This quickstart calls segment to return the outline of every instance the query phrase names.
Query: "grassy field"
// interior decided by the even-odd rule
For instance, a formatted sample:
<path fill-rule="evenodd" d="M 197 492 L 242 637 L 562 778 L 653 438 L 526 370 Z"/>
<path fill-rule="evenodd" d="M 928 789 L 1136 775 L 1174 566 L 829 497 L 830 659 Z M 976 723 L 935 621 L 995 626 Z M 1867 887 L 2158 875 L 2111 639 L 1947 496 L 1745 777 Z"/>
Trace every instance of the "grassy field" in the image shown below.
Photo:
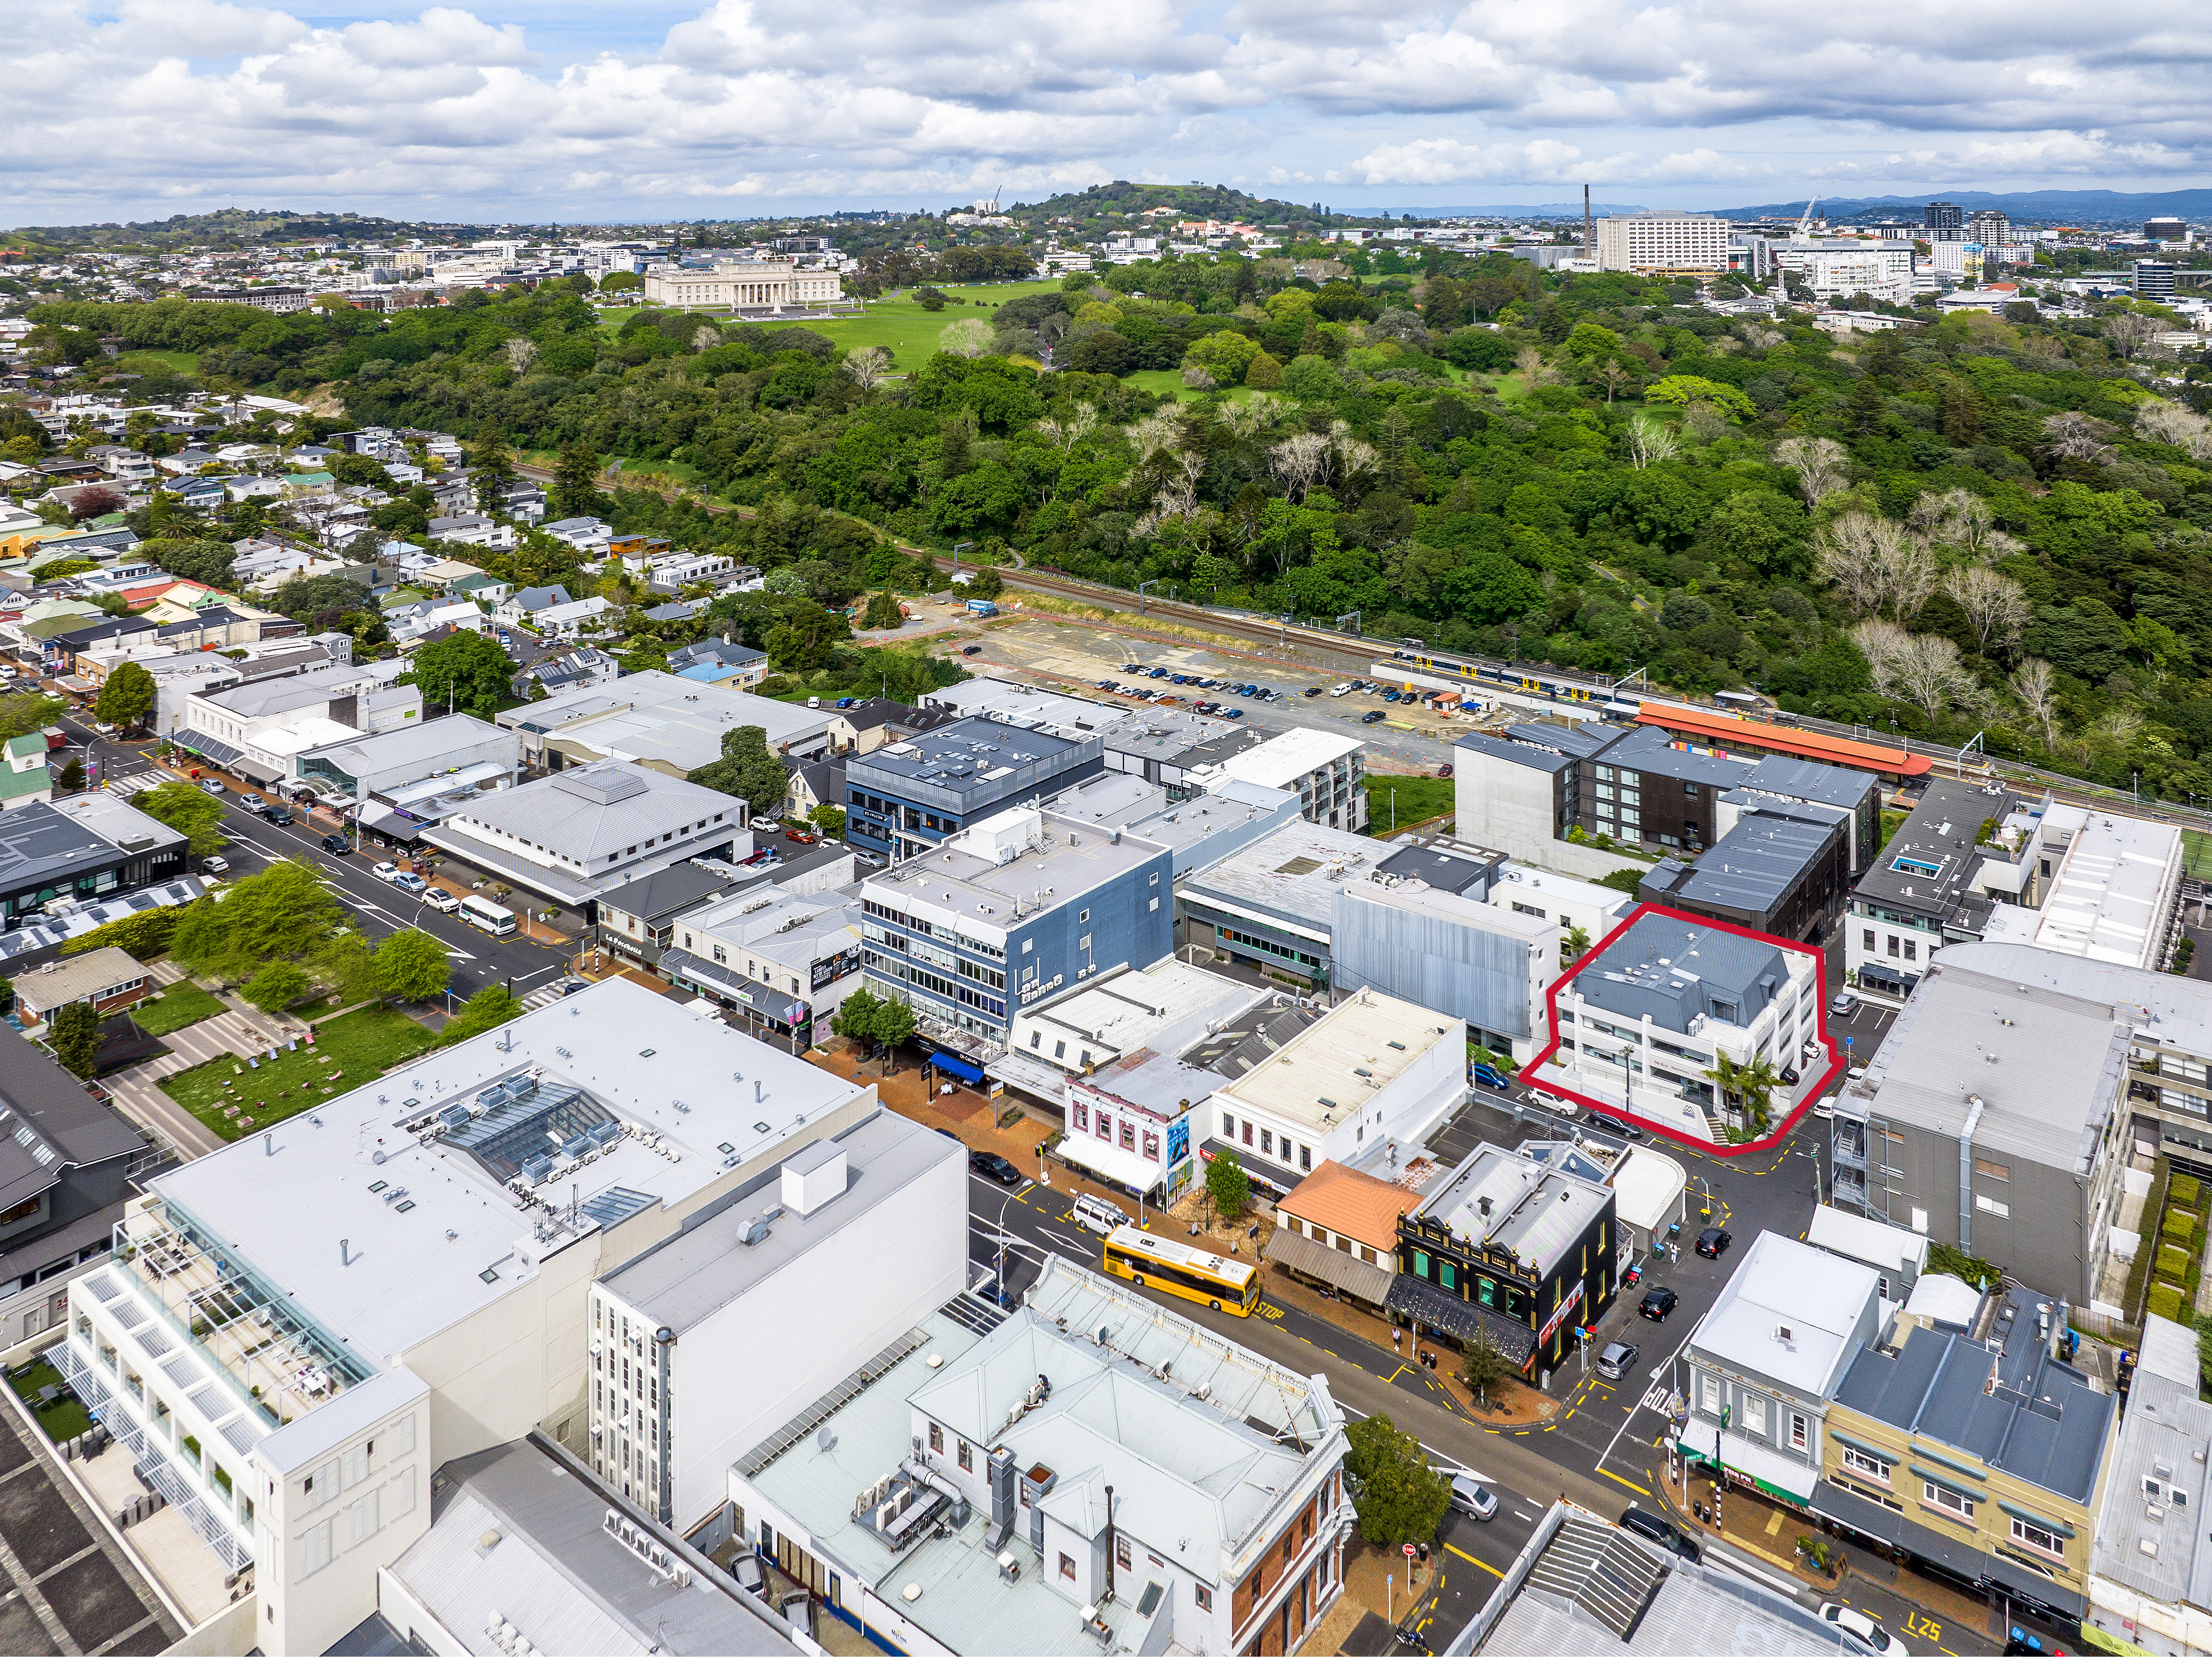
<path fill-rule="evenodd" d="M 227 1056 L 162 1079 L 161 1087 L 220 1137 L 230 1140 L 311 1108 L 371 1080 L 401 1060 L 433 1045 L 435 1037 L 405 1015 L 389 1009 L 365 1008 L 318 1026 L 316 1042 L 251 1065 L 243 1059 Z"/>
<path fill-rule="evenodd" d="M 167 371 L 189 375 L 197 373 L 198 354 L 191 351 L 161 351 L 139 349 L 121 354 L 114 365 L 119 371 L 143 373 Z"/>
<path fill-rule="evenodd" d="M 9 1375 L 9 1384 L 21 1399 L 30 1404 L 40 1426 L 52 1442 L 58 1443 L 88 1430 L 92 1419 L 82 1404 L 65 1388 L 53 1404 L 41 1407 L 37 1401 L 40 1392 L 46 1387 L 62 1385 L 62 1376 L 52 1363 L 40 1359 Z"/>
<path fill-rule="evenodd" d="M 226 1011 L 224 1004 L 213 994 L 187 980 L 171 986 L 158 996 L 150 998 L 132 1010 L 133 1019 L 149 1035 L 162 1036 Z"/>
<path fill-rule="evenodd" d="M 1455 809 L 1455 782 L 1453 779 L 1370 774 L 1364 778 L 1369 800 L 1369 833 L 1380 837 L 1393 832 L 1394 808 L 1395 825 L 1401 828 L 1450 813 Z"/>

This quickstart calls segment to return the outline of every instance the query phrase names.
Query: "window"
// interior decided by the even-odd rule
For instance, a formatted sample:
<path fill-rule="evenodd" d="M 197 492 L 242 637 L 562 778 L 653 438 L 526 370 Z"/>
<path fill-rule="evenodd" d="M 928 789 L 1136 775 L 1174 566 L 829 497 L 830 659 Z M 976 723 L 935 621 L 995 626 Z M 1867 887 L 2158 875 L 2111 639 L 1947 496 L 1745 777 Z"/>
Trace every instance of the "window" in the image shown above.
<path fill-rule="evenodd" d="M 1261 1153 L 1272 1157 L 1273 1154 L 1273 1137 L 1271 1131 L 1262 1130 L 1260 1135 Z"/>
<path fill-rule="evenodd" d="M 1976 1156 L 1973 1162 L 1973 1170 L 1976 1174 L 2000 1181 L 2008 1181 L 2009 1174 L 2008 1164 L 1983 1157 Z"/>
<path fill-rule="evenodd" d="M 1063 1551 L 1058 1557 L 1060 1575 L 1064 1580 L 1073 1582 L 1076 1576 L 1074 1561 L 1071 1555 Z"/>
<path fill-rule="evenodd" d="M 350 1537 L 349 1546 L 357 1545 L 373 1537 L 380 1527 L 379 1490 L 372 1489 L 350 1506 Z"/>
<path fill-rule="evenodd" d="M 1804 1450 L 1808 1442 L 1808 1423 L 1807 1417 L 1793 1411 L 1789 1417 L 1789 1443 L 1793 1449 Z"/>
<path fill-rule="evenodd" d="M 1904 958 L 1908 961 L 1917 961 L 1917 941 L 1906 938 L 1904 942 Z"/>
<path fill-rule="evenodd" d="M 1072 1124 L 1074 1128 L 1082 1131 L 1088 1131 L 1088 1107 L 1080 1103 L 1072 1106 Z"/>
<path fill-rule="evenodd" d="M 2010 1521 L 2010 1534 L 2014 1542 L 2063 1560 L 2064 1553 L 2063 1541 L 2057 1534 L 2039 1526 L 2014 1516 Z"/>
<path fill-rule="evenodd" d="M 1923 1479 L 1923 1504 L 1933 1507 L 1948 1514 L 1970 1521 L 1973 1519 L 1977 1504 L 1975 1501 L 1960 1493 Z"/>
<path fill-rule="evenodd" d="M 1847 1446 L 1839 1447 L 1841 1465 L 1844 1468 L 1868 1479 L 1887 1486 L 1890 1478 L 1889 1465 L 1877 1458 Z"/>
<path fill-rule="evenodd" d="M 1096 1136 L 1101 1138 L 1110 1141 L 1112 1135 L 1111 1118 L 1103 1109 L 1096 1116 Z"/>
<path fill-rule="evenodd" d="M 928 1425 L 928 1438 L 929 1448 L 933 1454 L 943 1454 L 944 1442 L 942 1429 L 939 1423 L 933 1422 Z"/>
<path fill-rule="evenodd" d="M 1212 1607 L 1212 1594 L 1210 1587 L 1201 1583 L 1194 1583 L 1194 1605 L 1199 1611 L 1210 1613 Z"/>
<path fill-rule="evenodd" d="M 1087 924 L 1089 920 L 1089 910 L 1085 908 L 1079 912 L 1079 924 Z"/>
<path fill-rule="evenodd" d="M 1299 1146 L 1299 1163 L 1302 1171 L 1310 1171 L 1312 1165 L 1310 1146 L 1303 1145 Z"/>
<path fill-rule="evenodd" d="M 1722 1406 L 1722 1388 L 1718 1377 L 1711 1374 L 1701 1374 L 1701 1408 L 1708 1414 L 1718 1416 Z"/>
<path fill-rule="evenodd" d="M 958 1467 L 964 1472 L 972 1472 L 973 1448 L 966 1440 L 958 1440 L 957 1443 L 957 1456 Z"/>
<path fill-rule="evenodd" d="M 1249 1120 L 1242 1124 L 1242 1143 L 1248 1146 L 1254 1143 L 1255 1132 L 1254 1126 Z"/>
<path fill-rule="evenodd" d="M 326 1520 L 312 1527 L 306 1532 L 304 1539 L 305 1563 L 303 1575 L 312 1575 L 328 1565 L 332 1556 L 332 1534 L 333 1520 Z"/>
<path fill-rule="evenodd" d="M 1222 1134 L 1224 1138 L 1233 1142 L 1237 1133 L 1237 1122 L 1233 1115 L 1224 1113 L 1222 1118 Z"/>
<path fill-rule="evenodd" d="M 1413 1275 L 1423 1279 L 1429 1278 L 1429 1257 L 1425 1252 L 1417 1250 L 1413 1253 Z"/>
<path fill-rule="evenodd" d="M 1127 1570 L 1133 1568 L 1133 1554 L 1130 1542 L 1127 1532 L 1117 1532 L 1115 1550 L 1117 1569 Z"/>
<path fill-rule="evenodd" d="M 1133 1152 L 1135 1149 L 1135 1127 L 1128 1119 L 1124 1119 L 1120 1122 L 1119 1135 L 1119 1146 L 1122 1150 Z"/>
<path fill-rule="evenodd" d="M 1976 1193 L 1975 1205 L 1977 1209 L 1997 1217 L 2008 1217 L 2009 1212 L 2008 1204 L 1996 1199 L 1985 1194 Z"/>

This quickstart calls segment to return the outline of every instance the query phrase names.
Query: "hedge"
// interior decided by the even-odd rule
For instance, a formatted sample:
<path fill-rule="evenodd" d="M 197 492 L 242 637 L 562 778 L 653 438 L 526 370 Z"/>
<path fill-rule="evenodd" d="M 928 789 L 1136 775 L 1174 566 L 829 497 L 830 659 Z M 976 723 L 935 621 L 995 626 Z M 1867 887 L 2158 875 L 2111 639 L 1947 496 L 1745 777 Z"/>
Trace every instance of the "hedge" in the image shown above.
<path fill-rule="evenodd" d="M 2181 1283 L 2186 1277 L 2191 1257 L 2186 1249 L 2166 1245 L 2160 1248 L 2156 1268 L 2160 1277 L 2177 1284 Z"/>
<path fill-rule="evenodd" d="M 2164 1216 L 2161 1229 L 2166 1237 L 2176 1244 L 2186 1247 L 2193 1237 L 2197 1228 L 2195 1217 L 2185 1209 L 2169 1208 Z"/>
<path fill-rule="evenodd" d="M 2168 1193 L 2170 1202 L 2193 1211 L 2199 1206 L 2200 1182 L 2197 1177 L 2185 1174 L 2175 1174 L 2171 1181 Z"/>
<path fill-rule="evenodd" d="M 2141 1323 L 2144 1296 L 2156 1247 L 2148 1228 L 2145 1229 L 2130 1265 L 2124 1307 L 2129 1321 Z M 2164 1211 L 2169 1184 L 2174 1174 L 2169 1160 L 2162 1155 L 2156 1156 L 2152 1183 L 2142 1213 L 2147 1216 L 2158 1216 Z M 1931 1247 L 1930 1266 L 1934 1266 L 1934 1251 Z"/>
<path fill-rule="evenodd" d="M 2162 1283 L 2154 1284 L 2149 1292 L 2148 1311 L 2153 1314 L 2179 1322 L 2181 1307 L 2181 1290 L 2174 1286 Z"/>

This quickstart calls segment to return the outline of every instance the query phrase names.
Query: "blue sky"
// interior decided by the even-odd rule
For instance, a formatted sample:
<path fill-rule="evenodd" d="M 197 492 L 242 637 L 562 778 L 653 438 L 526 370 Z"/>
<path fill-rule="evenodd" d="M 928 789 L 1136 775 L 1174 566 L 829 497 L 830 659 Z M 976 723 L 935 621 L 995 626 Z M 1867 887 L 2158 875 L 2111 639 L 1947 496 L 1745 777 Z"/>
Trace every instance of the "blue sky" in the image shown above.
<path fill-rule="evenodd" d="M 2202 80 L 2212 45 L 2212 12 L 2106 10 L 2049 0 L 1869 0 L 1828 12 L 1764 0 L 1549 0 L 1426 8 L 1385 0 L 1285 0 L 1264 5 L 1052 0 L 734 0 L 638 6 L 551 0 L 328 12 L 207 0 L 19 0 L 0 222 L 155 217 L 234 203 L 484 220 L 732 217 L 827 206 L 933 207 L 1000 190 L 1012 201 L 1111 179 L 1225 182 L 1302 202 L 1419 211 L 1449 203 L 1560 202 L 1590 183 L 1602 201 L 1682 206 L 1966 189 L 2186 187 L 2208 181 Z"/>

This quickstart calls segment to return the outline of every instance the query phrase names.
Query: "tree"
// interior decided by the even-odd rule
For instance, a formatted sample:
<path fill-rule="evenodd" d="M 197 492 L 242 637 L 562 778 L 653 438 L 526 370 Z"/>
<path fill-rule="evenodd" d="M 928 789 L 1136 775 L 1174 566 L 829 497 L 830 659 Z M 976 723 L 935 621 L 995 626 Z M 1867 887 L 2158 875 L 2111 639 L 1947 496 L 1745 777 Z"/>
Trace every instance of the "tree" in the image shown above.
<path fill-rule="evenodd" d="M 1874 688 L 1879 695 L 1900 697 L 1918 705 L 1931 719 L 1972 691 L 1976 683 L 1960 662 L 1958 646 L 1952 640 L 1934 634 L 1912 633 L 1887 621 L 1869 620 L 1851 629 L 1850 639 L 1869 663 Z"/>
<path fill-rule="evenodd" d="M 153 960 L 167 950 L 181 911 L 174 905 L 161 905 L 122 917 L 64 942 L 59 953 L 66 956 L 107 947 L 119 948 L 142 962 Z"/>
<path fill-rule="evenodd" d="M 1647 414 L 1638 413 L 1630 421 L 1626 439 L 1627 455 L 1632 468 L 1640 470 L 1673 458 L 1679 449 L 1679 437 L 1673 428 Z"/>
<path fill-rule="evenodd" d="M 384 994 L 378 974 L 375 951 L 358 926 L 347 924 L 313 950 L 307 961 L 310 970 L 330 991 L 334 1006 L 350 1006 Z"/>
<path fill-rule="evenodd" d="M 1741 1111 L 1751 1119 L 1756 1131 L 1763 1131 L 1771 1120 L 1771 1095 L 1781 1081 L 1769 1059 L 1763 1054 L 1757 1055 L 1747 1064 L 1739 1064 L 1724 1052 L 1718 1052 L 1714 1066 L 1700 1073 L 1712 1083 L 1729 1107 Z"/>
<path fill-rule="evenodd" d="M 86 779 L 85 770 L 80 760 L 73 756 L 65 764 L 58 779 L 59 786 L 63 792 L 75 792 L 82 788 Z"/>
<path fill-rule="evenodd" d="M 1431 1540 L 1441 1524 L 1449 1503 L 1449 1481 L 1430 1465 L 1417 1439 L 1396 1427 L 1387 1415 L 1376 1414 L 1350 1423 L 1345 1466 L 1362 1538 L 1374 1546 L 1395 1550 L 1405 1544 Z"/>
<path fill-rule="evenodd" d="M 73 1002 L 54 1011 L 49 1023 L 48 1042 L 57 1060 L 66 1069 L 81 1078 L 90 1078 L 96 1066 L 100 1043 L 99 1017 L 88 1003 Z"/>
<path fill-rule="evenodd" d="M 1791 438 L 1776 445 L 1775 461 L 1796 472 L 1808 508 L 1817 505 L 1820 500 L 1844 486 L 1846 454 L 1842 446 L 1828 439 Z"/>
<path fill-rule="evenodd" d="M 903 626 L 905 618 L 898 599 L 895 594 L 887 590 L 871 594 L 865 610 L 861 625 L 867 630 L 892 629 Z"/>
<path fill-rule="evenodd" d="M 240 988 L 241 997 L 264 1011 L 273 1014 L 302 998 L 312 986 L 313 981 L 302 967 L 288 961 L 276 961 L 261 968 Z"/>
<path fill-rule="evenodd" d="M 489 720 L 510 697 L 514 665 L 505 652 L 490 637 L 471 631 L 459 631 L 418 647 L 410 661 L 410 670 L 397 683 L 414 684 L 421 690 L 427 712 L 443 711 L 465 712 Z"/>
<path fill-rule="evenodd" d="M 1251 1200 L 1250 1180 L 1234 1151 L 1224 1150 L 1217 1155 L 1207 1166 L 1206 1174 L 1206 1191 L 1217 1212 L 1225 1220 L 1239 1220 L 1249 1210 Z"/>
<path fill-rule="evenodd" d="M 453 1045 L 484 1033 L 520 1015 L 522 1005 L 503 985 L 489 985 L 470 997 L 460 1011 L 441 1030 L 440 1039 L 442 1044 Z"/>
<path fill-rule="evenodd" d="M 553 490 L 556 509 L 563 517 L 590 516 L 602 503 L 596 486 L 599 467 L 598 456 L 587 447 L 574 441 L 562 445 L 556 462 Z"/>
<path fill-rule="evenodd" d="M 957 321 L 947 325 L 939 335 L 938 347 L 940 351 L 969 360 L 991 353 L 995 342 L 994 332 L 990 324 L 980 319 L 970 318 Z"/>
<path fill-rule="evenodd" d="M 1942 582 L 1943 591 L 1960 604 L 1974 629 L 1984 655 L 1995 646 L 2007 651 L 2015 647 L 2032 614 L 2032 607 L 2019 583 L 1984 566 L 1968 565 L 1948 571 Z"/>
<path fill-rule="evenodd" d="M 1917 613 L 1936 586 L 1939 568 L 1928 543 L 1891 519 L 1864 512 L 1848 512 L 1821 526 L 1815 537 L 1814 577 L 1838 587 L 1847 606 L 1862 616 L 1885 611 L 1901 621 Z"/>
<path fill-rule="evenodd" d="M 2028 716 L 2042 727 L 2046 750 L 2051 746 L 2055 739 L 2056 715 L 2056 675 L 2049 661 L 2033 658 L 2022 663 L 2011 677 L 2009 684 Z"/>
<path fill-rule="evenodd" d="M 188 849 L 193 855 L 206 856 L 220 853 L 227 842 L 222 828 L 226 816 L 221 802 L 188 782 L 171 780 L 132 797 L 132 805 L 165 825 L 186 834 Z"/>
<path fill-rule="evenodd" d="M 881 347 L 866 347 L 850 351 L 842 365 L 842 370 L 863 392 L 870 391 L 882 380 L 889 369 L 891 359 L 890 352 Z"/>
<path fill-rule="evenodd" d="M 810 813 L 808 820 L 817 827 L 825 839 L 840 840 L 843 837 L 847 818 L 846 808 L 825 804 L 816 806 Z"/>
<path fill-rule="evenodd" d="M 1462 1380 L 1480 1399 L 1487 1399 L 1488 1390 L 1511 1371 L 1510 1362 L 1485 1331 L 1479 1328 L 1464 1349 L 1460 1372 Z"/>
<path fill-rule="evenodd" d="M 426 932 L 410 927 L 392 933 L 376 948 L 374 960 L 377 986 L 383 995 L 401 1001 L 428 1001 L 444 993 L 451 979 L 451 959 L 444 945 Z"/>
<path fill-rule="evenodd" d="M 82 522 L 123 510 L 127 503 L 124 496 L 115 490 L 103 486 L 94 485 L 80 488 L 70 498 L 68 508 L 70 518 L 76 522 Z"/>
<path fill-rule="evenodd" d="M 725 732 L 721 737 L 722 759 L 689 774 L 690 781 L 746 800 L 755 818 L 773 818 L 779 813 L 788 788 L 787 774 L 781 760 L 769 751 L 763 726 L 740 726 Z"/>
<path fill-rule="evenodd" d="M 633 270 L 611 271 L 601 278 L 597 284 L 598 291 L 609 294 L 639 291 L 643 287 L 642 276 Z"/>
<path fill-rule="evenodd" d="M 1560 950 L 1560 962 L 1563 967 L 1577 960 L 1591 947 L 1592 940 L 1587 929 L 1578 923 L 1571 926 L 1562 937 Z"/>
<path fill-rule="evenodd" d="M 321 881 L 319 871 L 306 863 L 285 859 L 232 884 L 222 903 L 206 897 L 184 907 L 171 942 L 171 954 L 191 972 L 237 979 L 274 960 L 300 958 L 330 938 L 344 913 Z"/>
<path fill-rule="evenodd" d="M 67 710 L 67 704 L 59 697 L 36 692 L 21 692 L 0 696 L 0 738 L 7 738 L 41 730 L 55 723 Z"/>
<path fill-rule="evenodd" d="M 514 456 L 497 422 L 489 422 L 479 429 L 471 458 L 475 472 L 475 488 L 479 511 L 489 513 L 503 505 L 506 489 L 514 481 Z"/>

